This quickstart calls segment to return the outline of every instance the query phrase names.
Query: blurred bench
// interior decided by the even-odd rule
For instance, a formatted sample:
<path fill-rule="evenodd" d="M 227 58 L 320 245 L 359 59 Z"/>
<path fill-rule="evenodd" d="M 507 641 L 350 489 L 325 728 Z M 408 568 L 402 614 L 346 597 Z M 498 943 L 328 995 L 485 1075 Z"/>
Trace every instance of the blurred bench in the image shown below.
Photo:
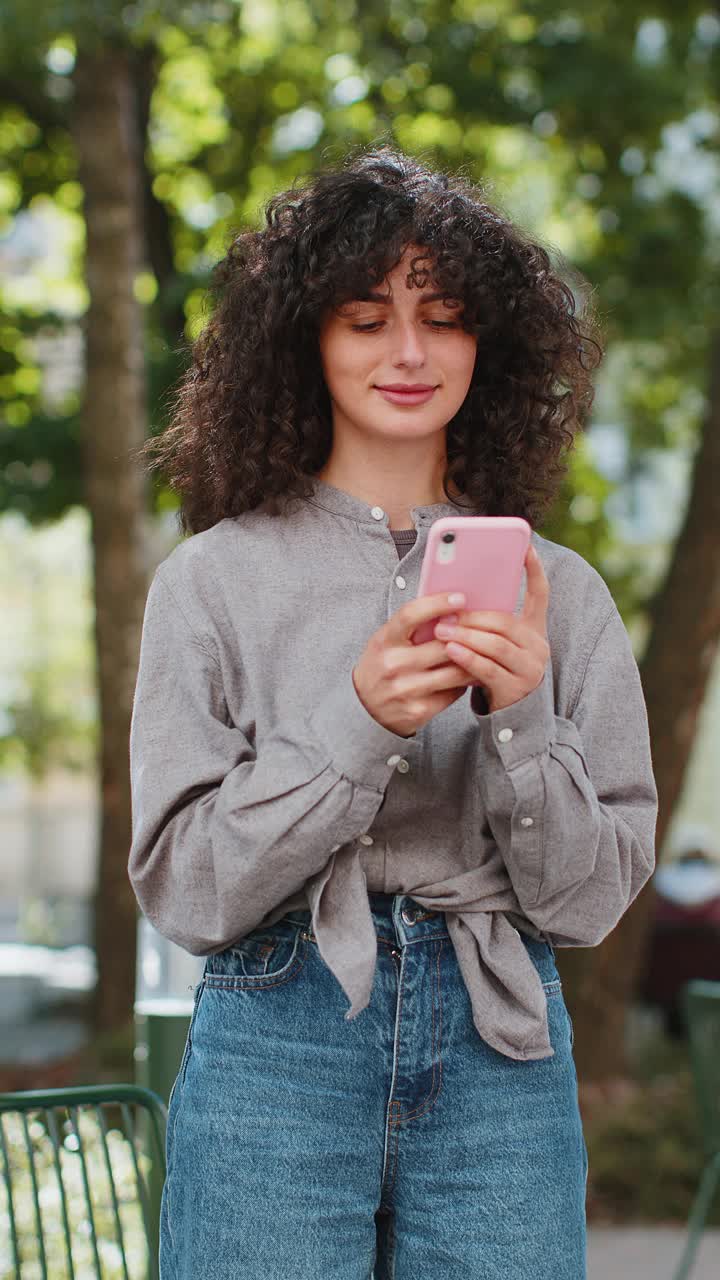
<path fill-rule="evenodd" d="M 704 1168 L 688 1222 L 688 1235 L 684 1251 L 672 1280 L 684 1280 L 689 1275 L 706 1220 L 720 1182 L 720 982 L 696 980 L 685 985 L 682 997 L 688 1032 L 693 1078 L 707 1162 Z"/>
<path fill-rule="evenodd" d="M 115 1084 L 0 1094 L 0 1273 L 7 1263 L 19 1280 L 25 1275 L 50 1280 L 74 1280 L 76 1274 L 101 1280 L 108 1273 L 132 1280 L 143 1274 L 150 1280 L 158 1279 L 158 1241 L 160 1202 L 165 1174 L 165 1139 L 167 1109 L 157 1093 L 137 1085 Z"/>

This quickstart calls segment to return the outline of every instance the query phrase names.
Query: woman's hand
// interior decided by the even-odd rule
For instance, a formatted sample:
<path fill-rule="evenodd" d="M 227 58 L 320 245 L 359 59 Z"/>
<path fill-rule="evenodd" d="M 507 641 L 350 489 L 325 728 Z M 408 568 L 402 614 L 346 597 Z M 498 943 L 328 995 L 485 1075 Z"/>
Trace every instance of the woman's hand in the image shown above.
<path fill-rule="evenodd" d="M 419 598 L 404 604 L 371 636 L 361 657 L 352 672 L 354 685 L 361 702 L 377 722 L 399 735 L 408 737 L 433 717 L 461 697 L 467 687 L 478 682 L 448 656 L 445 644 L 435 639 L 414 645 L 410 637 L 422 622 L 443 616 L 460 616 L 450 594 L 443 593 Z"/>
<path fill-rule="evenodd" d="M 522 699 L 541 683 L 550 653 L 546 629 L 549 584 L 537 552 L 531 543 L 526 556 L 527 586 L 522 612 L 518 615 L 492 611 L 459 612 L 457 624 L 449 627 L 444 623 L 437 624 L 435 636 L 445 640 L 448 658 L 465 670 L 470 678 L 484 689 L 490 713 L 504 708 Z"/>

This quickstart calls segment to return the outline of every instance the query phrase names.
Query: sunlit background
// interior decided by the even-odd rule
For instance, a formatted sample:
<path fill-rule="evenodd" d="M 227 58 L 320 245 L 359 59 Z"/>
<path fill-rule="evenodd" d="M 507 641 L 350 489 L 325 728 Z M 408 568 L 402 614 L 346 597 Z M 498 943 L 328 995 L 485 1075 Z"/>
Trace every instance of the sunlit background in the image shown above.
<path fill-rule="evenodd" d="M 83 432 L 104 430 L 87 409 L 87 315 L 91 297 L 86 250 L 87 186 L 93 175 L 75 119 L 78 58 L 102 77 L 103 57 L 122 54 L 129 93 L 127 127 L 136 131 L 140 252 L 129 285 L 140 328 L 144 384 L 142 434 L 162 430 L 186 348 L 207 319 L 206 284 L 234 229 L 260 223 L 264 201 L 294 179 L 359 143 L 391 139 L 410 153 L 485 183 L 488 197 L 590 280 L 608 343 L 590 425 L 577 446 L 559 502 L 542 532 L 579 550 L 608 580 L 642 662 L 652 635 L 651 599 L 667 578 L 690 503 L 699 511 L 706 542 L 693 563 L 708 600 L 702 680 L 684 708 L 680 676 L 673 686 L 680 734 L 659 854 L 667 867 L 692 854 L 704 858 L 708 900 L 720 897 L 720 666 L 716 657 L 720 621 L 708 602 L 720 579 L 720 513 L 698 486 L 692 465 L 720 418 L 717 298 L 720 263 L 720 14 L 709 4 L 481 1 L 252 0 L 189 4 L 24 4 L 15 0 L 0 61 L 0 592 L 0 1089 L 86 1079 L 100 1066 L 126 1079 L 139 1059 L 126 980 L 111 1026 L 98 1020 L 90 999 L 96 980 L 113 986 L 112 958 L 97 964 L 95 926 L 104 843 L 95 598 L 102 564 L 82 459 Z M 647 982 L 659 907 L 655 900 L 637 922 L 644 958 L 626 996 L 623 1042 L 595 1074 L 578 1057 L 591 1156 L 589 1211 L 597 1223 L 685 1223 L 702 1162 L 685 1033 Z M 148 938 L 138 951 L 134 927 L 118 926 L 115 963 L 145 996 L 182 997 L 197 967 Z M 142 533 L 145 581 L 179 538 L 173 495 L 158 482 L 146 489 L 135 527 Z M 679 610 L 672 641 L 682 673 L 683 616 Z M 720 906 L 710 946 L 720 976 Z M 576 1000 L 569 958 L 567 988 Z"/>

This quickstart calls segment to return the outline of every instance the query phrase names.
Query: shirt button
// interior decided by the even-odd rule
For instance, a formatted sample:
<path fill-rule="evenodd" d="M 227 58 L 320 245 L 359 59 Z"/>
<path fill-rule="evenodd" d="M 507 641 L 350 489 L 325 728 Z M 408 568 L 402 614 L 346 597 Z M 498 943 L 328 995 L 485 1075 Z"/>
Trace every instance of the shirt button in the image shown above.
<path fill-rule="evenodd" d="M 533 819 L 530 817 L 523 817 L 521 820 L 521 825 L 524 827 L 529 827 L 533 825 Z"/>
<path fill-rule="evenodd" d="M 371 510 L 372 517 L 376 520 L 382 520 L 385 514 L 383 509 L 378 506 L 374 506 Z"/>
<path fill-rule="evenodd" d="M 404 589 L 406 586 L 406 580 L 400 575 L 396 577 L 395 582 L 399 589 Z"/>
<path fill-rule="evenodd" d="M 390 766 L 396 766 L 401 758 L 399 755 L 395 754 L 389 757 L 386 762 Z"/>
<path fill-rule="evenodd" d="M 397 770 L 402 773 L 408 773 L 410 766 L 407 760 L 403 759 L 400 759 L 397 764 Z"/>
<path fill-rule="evenodd" d="M 504 742 L 510 741 L 513 737 L 513 733 L 512 729 L 508 728 L 502 728 L 498 733 L 498 737 L 499 741 Z"/>
<path fill-rule="evenodd" d="M 359 837 L 360 844 L 361 843 L 364 845 L 371 846 L 374 842 L 373 838 L 368 834 L 364 834 Z"/>

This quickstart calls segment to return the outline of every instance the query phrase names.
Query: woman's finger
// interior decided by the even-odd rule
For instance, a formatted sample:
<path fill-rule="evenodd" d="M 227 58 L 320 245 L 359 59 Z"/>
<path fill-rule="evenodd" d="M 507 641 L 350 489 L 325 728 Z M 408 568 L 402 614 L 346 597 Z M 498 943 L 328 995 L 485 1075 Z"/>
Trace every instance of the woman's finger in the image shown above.
<path fill-rule="evenodd" d="M 521 617 L 536 629 L 545 632 L 549 595 L 549 583 L 539 556 L 531 542 L 528 548 L 525 563 L 527 578 L 526 593 L 521 613 Z"/>

